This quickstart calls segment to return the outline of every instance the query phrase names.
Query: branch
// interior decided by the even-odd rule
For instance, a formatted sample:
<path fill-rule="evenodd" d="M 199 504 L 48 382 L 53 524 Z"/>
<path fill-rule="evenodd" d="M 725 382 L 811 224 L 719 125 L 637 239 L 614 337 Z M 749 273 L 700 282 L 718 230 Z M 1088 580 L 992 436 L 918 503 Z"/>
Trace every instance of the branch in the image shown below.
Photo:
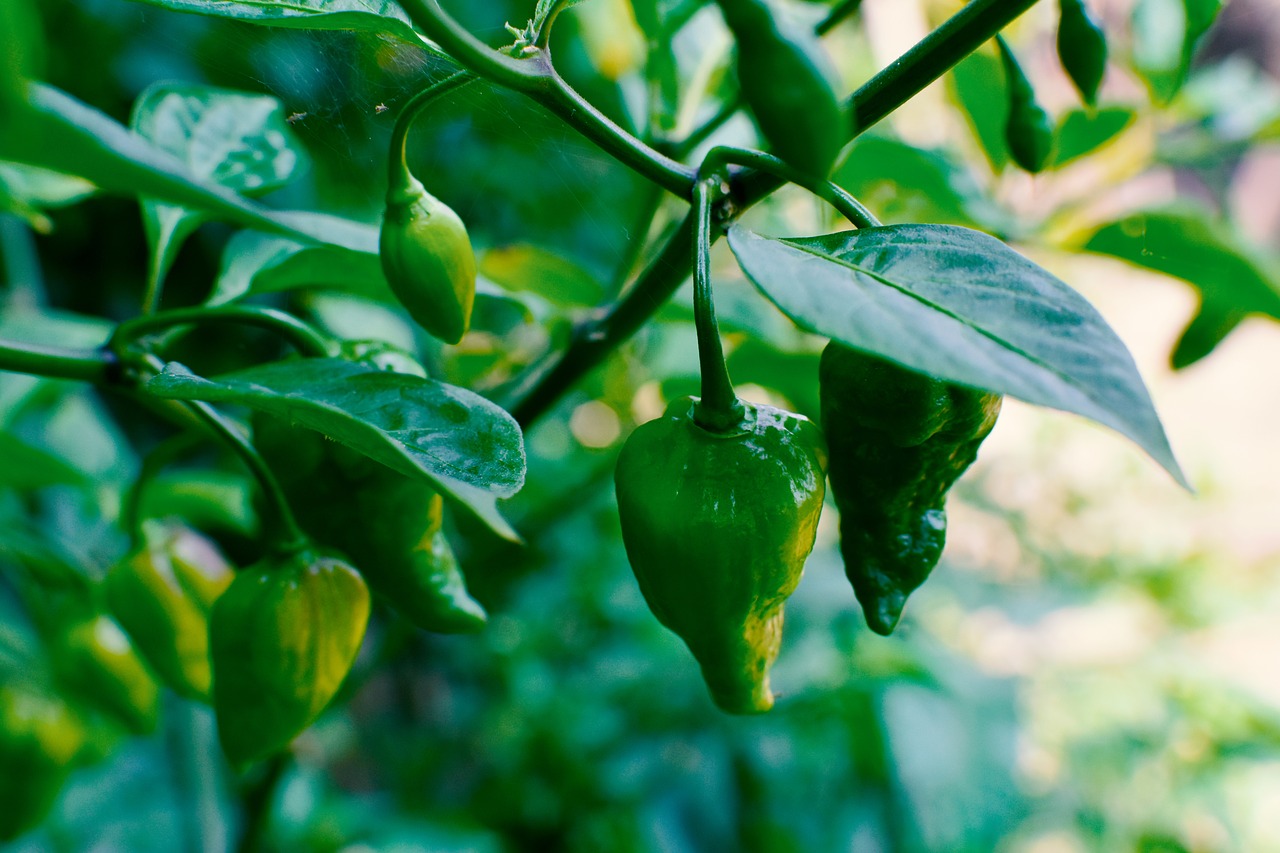
<path fill-rule="evenodd" d="M 607 153 L 641 175 L 682 198 L 691 198 L 694 179 L 693 170 L 661 154 L 621 128 L 600 112 L 564 81 L 552 67 L 549 50 L 530 47 L 532 53 L 526 58 L 517 59 L 497 51 L 475 38 L 448 15 L 435 0 L 399 0 L 400 5 L 414 24 L 435 41 L 459 63 L 475 74 L 507 88 L 523 93 L 555 114 Z"/>
<path fill-rule="evenodd" d="M 657 257 L 641 274 L 633 289 L 597 317 L 577 326 L 568 348 L 532 369 L 510 393 L 510 409 L 522 426 L 526 428 L 549 409 L 561 395 L 639 329 L 674 293 L 687 278 L 691 270 L 693 216 L 688 215 Z M 848 103 L 852 117 L 850 131 L 851 140 L 893 112 L 1035 4 L 1036 0 L 974 0 L 851 95 Z M 750 170 L 735 176 L 734 199 L 739 214 L 783 184 L 774 175 Z"/>
<path fill-rule="evenodd" d="M 74 350 L 8 341 L 0 341 L 0 371 L 10 371 L 52 378 L 69 379 L 101 383 L 112 381 L 120 365 L 114 354 L 107 350 Z"/>

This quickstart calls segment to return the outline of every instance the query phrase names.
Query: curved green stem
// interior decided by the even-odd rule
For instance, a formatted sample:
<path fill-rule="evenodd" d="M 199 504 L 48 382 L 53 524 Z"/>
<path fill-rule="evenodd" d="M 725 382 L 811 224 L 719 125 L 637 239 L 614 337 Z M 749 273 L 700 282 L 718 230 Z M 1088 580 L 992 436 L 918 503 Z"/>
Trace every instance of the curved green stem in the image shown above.
<path fill-rule="evenodd" d="M 695 179 L 693 170 L 655 150 L 621 128 L 587 101 L 552 69 L 548 58 L 547 65 L 552 86 L 529 93 L 533 99 L 559 116 L 586 137 L 622 163 L 677 196 L 689 199 Z"/>
<path fill-rule="evenodd" d="M 714 310 L 710 269 L 710 248 L 712 237 L 712 202 L 728 184 L 723 175 L 713 169 L 698 180 L 694 190 L 695 235 L 694 240 L 694 312 L 698 343 L 701 381 L 701 398 L 695 408 L 694 420 L 701 426 L 713 432 L 725 432 L 737 426 L 742 421 L 742 405 L 735 393 L 728 373 Z"/>
<path fill-rule="evenodd" d="M 480 76 L 511 89 L 522 91 L 543 85 L 544 71 L 536 64 L 500 53 L 473 36 L 444 11 L 436 0 L 396 0 L 400 6 L 415 25 L 459 63 Z"/>
<path fill-rule="evenodd" d="M 794 168 L 775 156 L 760 151 L 721 146 L 709 152 L 704 163 L 709 164 L 721 163 L 747 167 L 771 174 L 777 178 L 799 186 L 831 204 L 847 219 L 859 229 L 881 226 L 881 222 L 853 196 L 834 182 L 814 177 Z"/>
<path fill-rule="evenodd" d="M 522 426 L 526 427 L 548 410 L 568 389 L 636 331 L 669 299 L 688 275 L 688 262 L 693 244 L 693 217 L 692 212 L 638 279 L 633 287 L 608 309 L 576 328 L 569 346 L 528 371 L 511 390 L 509 406 Z M 974 0 L 852 95 L 850 99 L 852 119 L 849 133 L 851 140 L 884 118 L 1035 4 L 1036 0 Z M 734 177 L 734 200 L 739 210 L 745 210 L 781 185 L 775 176 L 754 169 Z"/>
<path fill-rule="evenodd" d="M 107 350 L 76 350 L 0 340 L 0 371 L 9 371 L 54 378 L 78 380 L 99 383 L 112 381 L 119 366 L 114 354 Z"/>
<path fill-rule="evenodd" d="M 211 308 L 179 309 L 137 317 L 121 323 L 111 337 L 107 346 L 116 352 L 121 352 L 136 340 L 149 334 L 185 325 L 236 324 L 255 326 L 274 332 L 289 342 L 300 354 L 310 357 L 326 357 L 334 354 L 334 347 L 330 341 L 305 322 L 285 312 L 265 307 L 246 305 L 230 305 Z"/>
<path fill-rule="evenodd" d="M 306 546 L 309 540 L 298 524 L 277 479 L 245 435 L 210 404 L 200 401 L 181 401 L 181 405 L 188 410 L 238 456 L 258 482 L 275 516 L 274 537 L 277 547 L 282 551 L 296 551 Z M 157 372 L 164 370 L 165 362 L 154 355 L 147 354 L 142 356 L 142 361 Z"/>
<path fill-rule="evenodd" d="M 437 99 L 448 92 L 472 82 L 477 79 L 470 71 L 458 70 L 448 76 L 417 93 L 407 102 L 398 115 L 391 135 L 388 166 L 388 199 L 398 199 L 411 192 L 416 185 L 420 186 L 407 166 L 407 140 L 409 131 L 413 123 L 426 108 Z"/>
<path fill-rule="evenodd" d="M 618 126 L 583 98 L 554 71 L 548 50 L 538 49 L 527 58 L 517 59 L 498 52 L 477 39 L 459 25 L 433 0 L 397 0 L 411 21 L 462 65 L 477 75 L 516 91 L 522 92 L 551 111 L 610 155 L 643 176 L 682 198 L 691 197 L 694 174 L 691 169 L 661 154 Z"/>

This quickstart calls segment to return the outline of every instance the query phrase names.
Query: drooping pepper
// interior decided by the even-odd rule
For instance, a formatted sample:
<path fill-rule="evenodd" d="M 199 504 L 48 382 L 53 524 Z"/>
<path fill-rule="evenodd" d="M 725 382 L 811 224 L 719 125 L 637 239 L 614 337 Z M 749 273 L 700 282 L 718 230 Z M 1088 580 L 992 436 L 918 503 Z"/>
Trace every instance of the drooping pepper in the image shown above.
<path fill-rule="evenodd" d="M 281 419 L 256 413 L 253 419 L 254 443 L 281 485 L 300 526 L 317 541 L 345 555 L 360 571 L 372 589 L 417 627 L 440 633 L 469 633 L 482 629 L 487 619 L 484 608 L 468 594 L 457 560 L 443 530 L 443 498 L 425 482 L 409 477 L 341 445 L 312 430 L 292 427 Z M 408 354 L 382 343 L 347 344 L 345 355 L 383 368 L 425 376 L 425 370 Z"/>
<path fill-rule="evenodd" d="M 640 426 L 628 439 L 619 458 L 615 480 L 624 545 L 641 590 L 655 617 L 683 639 L 699 663 L 714 702 L 728 713 L 745 714 L 767 712 L 774 702 L 767 671 L 780 650 L 784 600 L 794 591 L 814 542 L 824 494 L 825 450 L 820 430 L 806 418 L 768 406 L 745 403 L 738 428 L 712 432 L 696 422 L 694 398 L 674 400 L 662 417 Z"/>
<path fill-rule="evenodd" d="M 766 0 L 717 0 L 723 15 L 738 44 L 736 66 L 742 94 L 772 152 L 795 168 L 817 177 L 826 177 L 848 136 L 846 118 L 834 85 L 836 74 L 813 35 L 786 27 L 773 14 Z"/>
<path fill-rule="evenodd" d="M 239 573 L 214 606 L 210 622 L 214 704 L 221 743 L 228 757 L 237 764 L 259 759 L 278 751 L 317 718 L 337 692 L 356 658 L 367 626 L 370 609 L 368 589 L 357 571 L 336 557 L 306 550 L 284 557 L 271 556 Z"/>
<path fill-rule="evenodd" d="M 1013 161 L 1022 169 L 1033 174 L 1042 170 L 1048 162 L 1055 142 L 1054 127 L 1048 114 L 1036 99 L 1034 90 L 1014 55 L 1002 37 L 996 36 L 1005 74 L 1009 109 L 1005 127 L 1005 138 Z"/>
<path fill-rule="evenodd" d="M 824 349 L 820 365 L 821 422 L 829 444 L 831 488 L 840 513 L 841 549 L 847 573 L 871 629 L 886 636 L 897 626 L 908 595 L 924 582 L 942 554 L 946 531 L 945 499 L 950 488 L 975 459 L 981 443 L 994 426 L 1001 406 L 1001 395 L 949 383 L 833 342 Z"/>
<path fill-rule="evenodd" d="M 214 603 L 234 578 L 234 570 L 211 541 L 181 524 L 152 521 L 143 523 L 140 545 L 110 570 L 105 582 L 107 600 L 114 616 L 132 639 L 140 653 L 164 682 L 181 695 L 207 702 L 211 696 L 211 670 L 208 640 L 208 615 Z"/>
<path fill-rule="evenodd" d="M 1095 105 L 1099 87 L 1105 74 L 1108 52 L 1106 36 L 1101 27 L 1094 21 L 1082 0 L 1059 0 L 1060 11 L 1056 42 L 1057 52 L 1062 66 L 1079 92 L 1084 103 L 1090 106 Z"/>
<path fill-rule="evenodd" d="M 458 343 L 469 327 L 475 295 L 477 269 L 474 254 L 465 226 L 453 210 L 431 194 L 405 169 L 405 183 L 389 190 L 385 215 L 380 234 L 380 254 L 382 269 L 393 293 L 417 323 L 434 336 L 447 343 Z"/>

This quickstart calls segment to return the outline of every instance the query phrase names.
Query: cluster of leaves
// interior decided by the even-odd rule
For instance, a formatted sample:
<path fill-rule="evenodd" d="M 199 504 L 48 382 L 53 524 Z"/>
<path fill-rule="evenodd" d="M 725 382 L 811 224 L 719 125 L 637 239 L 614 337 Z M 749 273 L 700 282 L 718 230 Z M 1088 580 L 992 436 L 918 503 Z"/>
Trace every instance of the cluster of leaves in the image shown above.
<path fill-rule="evenodd" d="M 300 745 L 322 757 L 288 773 L 288 789 L 310 803 L 277 821 L 280 845 L 326 847 L 359 839 L 390 846 L 401 839 L 442 849 L 500 844 L 475 823 L 527 847 L 639 849 L 737 844 L 765 849 L 842 847 L 869 835 L 896 849 L 989 849 L 1026 808 L 1010 782 L 1013 701 L 918 636 L 886 651 L 850 619 L 847 590 L 802 588 L 779 678 L 794 696 L 784 728 L 714 720 L 679 648 L 649 620 L 625 572 L 603 476 L 651 378 L 665 399 L 685 391 L 694 373 L 688 310 L 676 299 L 633 349 L 575 388 L 528 441 L 530 485 L 500 513 L 497 505 L 524 483 L 524 446 L 514 420 L 489 398 L 516 402 L 536 359 L 564 349 L 655 248 L 627 232 L 664 233 L 675 215 L 644 182 L 502 92 L 479 91 L 430 129 L 433 190 L 464 214 L 483 253 L 474 330 L 455 351 L 424 339 L 398 309 L 377 263 L 376 193 L 333 180 L 347 166 L 297 138 L 312 131 L 273 96 L 242 91 L 251 74 L 214 82 L 234 64 L 220 53 L 196 82 L 159 84 L 98 99 L 113 114 L 131 99 L 128 127 L 87 105 L 92 91 L 52 61 L 46 83 L 0 94 L 0 203 L 40 234 L 43 270 L 19 257 L 29 232 L 5 220 L 6 295 L 0 339 L 92 349 L 119 331 L 106 317 L 179 304 L 284 306 L 338 338 L 378 338 L 420 353 L 440 381 L 390 378 L 338 360 L 283 361 L 276 342 L 215 327 L 163 342 L 174 365 L 148 379 L 139 393 L 153 400 L 196 400 L 283 416 L 429 484 L 450 499 L 475 594 L 501 617 L 478 643 L 415 636 L 382 610 L 371 633 L 379 659 L 358 664 L 349 704 Z M 1088 416 L 1132 437 L 1174 474 L 1179 472 L 1131 359 L 1098 314 L 1064 284 L 990 236 L 1034 240 L 1079 212 L 1069 203 L 1031 224 L 991 190 L 1012 183 L 998 58 L 984 49 L 955 67 L 950 92 L 985 160 L 914 145 L 880 129 L 858 138 L 832 178 L 897 225 L 783 241 L 734 225 L 728 242 L 748 280 L 802 330 L 887 356 L 916 369 Z M 42 607 L 61 589 L 84 590 L 125 548 L 115 509 L 164 429 L 98 394 L 51 380 L 3 374 L 0 392 L 4 524 L 19 532 L 5 542 L 4 673 L 24 672 L 56 692 L 61 681 L 41 631 Z M 739 98 L 724 55 L 697 96 L 685 91 L 714 28 L 697 3 L 631 3 L 640 50 L 629 63 L 588 12 L 596 0 L 564 15 L 558 69 L 622 128 L 666 151 Z M 1172 357 L 1177 367 L 1194 363 L 1251 313 L 1280 317 L 1274 263 L 1206 210 L 1147 210 L 1091 226 L 1070 244 L 1178 277 L 1198 287 L 1203 303 Z M 1182 86 L 1217 4 L 1185 3 L 1184 26 L 1158 46 L 1140 22 L 1172 4 L 1142 1 L 1135 12 L 1133 55 L 1124 59 L 1179 122 L 1161 129 L 1156 165 L 1208 171 L 1230 142 L 1237 157 L 1274 134 L 1278 115 L 1253 117 L 1246 130 L 1210 92 L 1223 65 Z M 334 32 L 317 36 L 426 63 L 406 87 L 440 71 L 445 53 L 422 37 L 395 3 L 292 4 L 150 0 L 154 6 L 234 18 L 191 25 L 207 58 L 222 33 L 284 46 L 297 34 L 248 36 L 237 21 Z M 816 345 L 751 292 L 728 285 L 717 293 L 733 374 L 815 416 Z M 260 528 L 250 481 L 225 454 L 208 454 L 145 484 L 142 515 L 179 515 L 217 537 L 239 563 L 256 558 Z M 1161 121 L 1147 103 L 1112 103 L 1104 87 L 1100 108 L 1063 111 L 1043 183 Z M 88 695 L 81 702 L 97 739 L 73 795 L 123 777 L 141 791 L 164 758 L 156 741 L 121 743 L 125 730 Z M 85 226 L 141 242 L 106 192 L 142 202 L 147 276 L 87 238 L 95 271 L 57 257 Z M 24 74 L 40 76 L 33 4 L 10 3 L 0 15 L 0 37 Z M 170 726 L 187 751 L 212 749 L 206 712 L 173 702 Z M 207 806 L 226 808 L 227 771 L 217 762 L 180 771 Z M 365 777 L 403 802 L 341 795 L 317 768 L 327 760 L 350 788 Z M 106 814 L 61 806 L 52 831 L 83 839 Z M 827 786 L 822 801 L 782 793 L 781 778 Z M 540 4 L 526 37 L 534 45 L 547 20 L 572 4 Z M 648 82 L 648 115 L 637 116 L 624 83 Z M 989 770 L 990 790 L 966 800 L 965 775 Z M 662 771 L 670 761 L 689 769 L 687 783 L 671 789 Z M 954 758 L 948 772 L 919 772 L 939 751 Z M 921 745 L 918 720 L 953 729 Z M 560 157 L 590 165 L 563 175 L 543 162 Z M 493 19 L 523 20 L 528 11 L 494 3 Z M 830 552 L 809 573 L 839 578 Z M 734 791 L 734 809 L 707 802 L 715 791 Z M 509 549 L 518 528 L 534 546 L 530 554 Z M 834 36 L 860 41 L 857 24 L 838 25 Z M 250 816 L 257 809 L 252 775 L 244 786 Z M 135 847 L 141 829 L 114 820 Z M 971 817 L 948 822 L 942 802 Z M 219 220 L 244 230 L 196 229 Z"/>

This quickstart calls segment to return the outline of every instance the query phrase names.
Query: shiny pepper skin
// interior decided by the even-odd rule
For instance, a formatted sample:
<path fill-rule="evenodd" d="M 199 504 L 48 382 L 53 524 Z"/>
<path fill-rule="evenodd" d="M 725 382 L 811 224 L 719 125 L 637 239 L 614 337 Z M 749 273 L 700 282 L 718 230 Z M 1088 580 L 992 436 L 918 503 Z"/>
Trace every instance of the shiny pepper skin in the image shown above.
<path fill-rule="evenodd" d="M 209 702 L 212 678 L 208 640 L 208 615 L 218 596 L 231 584 L 235 571 L 211 541 L 179 523 L 145 522 L 140 545 L 110 570 L 105 581 L 106 597 L 113 615 L 130 636 L 142 656 L 167 685 L 185 697 Z"/>
<path fill-rule="evenodd" d="M 86 738 L 84 729 L 68 707 L 59 699 L 13 683 L 0 686 L 0 770 L 0 841 L 11 841 L 39 824 L 53 805 Z"/>
<path fill-rule="evenodd" d="M 214 606 L 210 623 L 214 702 L 220 739 L 227 756 L 236 764 L 256 760 L 279 751 L 320 715 L 346 678 L 362 643 L 370 612 L 369 592 L 359 572 L 338 558 L 304 550 L 285 559 L 268 558 L 240 572 Z"/>
<path fill-rule="evenodd" d="M 820 365 L 821 418 L 830 449 L 831 488 L 840 513 L 841 547 L 846 571 L 871 629 L 886 636 L 896 627 L 909 594 L 924 582 L 942 554 L 946 531 L 945 499 L 950 488 L 976 457 L 981 442 L 993 428 L 1001 406 L 1000 395 L 948 383 L 832 342 L 824 351 Z"/>
<path fill-rule="evenodd" d="M 394 294 L 416 322 L 434 336 L 450 345 L 459 342 L 469 327 L 476 289 L 476 261 L 465 226 L 453 210 L 426 191 L 422 184 L 414 178 L 405 190 L 390 193 L 380 236 L 380 256 L 383 272 Z"/>
<path fill-rule="evenodd" d="M 738 44 L 737 69 L 742 94 L 772 152 L 788 164 L 812 176 L 826 178 L 847 138 L 847 121 L 833 82 L 836 76 L 820 46 L 810 34 L 789 30 L 776 19 L 765 0 L 719 0 L 720 9 Z"/>
<path fill-rule="evenodd" d="M 656 618 L 683 639 L 698 662 L 714 702 L 726 712 L 740 714 L 765 713 L 774 703 L 767 673 L 780 648 L 784 602 L 799 582 L 806 559 L 813 547 L 824 494 L 825 449 L 819 428 L 805 418 L 769 406 L 746 403 L 741 427 L 727 433 L 711 433 L 693 421 L 694 399 L 683 398 L 671 403 L 663 417 L 639 426 L 627 441 L 618 460 L 615 481 L 624 545 L 642 593 Z"/>
<path fill-rule="evenodd" d="M 997 37 L 1006 79 L 1009 110 L 1005 128 L 1005 138 L 1013 161 L 1022 169 L 1033 174 L 1042 170 L 1048 162 L 1055 143 L 1053 124 L 1048 114 L 1037 101 L 1032 87 L 1013 54 L 1003 40 Z"/>
<path fill-rule="evenodd" d="M 254 443 L 279 481 L 301 527 L 317 541 L 344 554 L 358 568 L 374 592 L 417 627 L 438 633 L 472 633 L 482 629 L 488 619 L 483 607 L 470 596 L 455 556 L 443 530 L 443 498 L 424 481 L 408 477 L 337 443 L 312 430 L 292 427 L 280 419 L 258 414 L 253 417 Z M 409 355 L 384 344 L 347 344 L 347 356 L 394 371 L 426 376 L 425 370 Z"/>
<path fill-rule="evenodd" d="M 1060 13 L 1056 44 L 1060 62 L 1080 94 L 1085 104 L 1092 106 L 1096 105 L 1097 92 L 1104 76 L 1107 62 L 1108 48 L 1105 33 L 1090 15 L 1083 0 L 1060 0 Z"/>

